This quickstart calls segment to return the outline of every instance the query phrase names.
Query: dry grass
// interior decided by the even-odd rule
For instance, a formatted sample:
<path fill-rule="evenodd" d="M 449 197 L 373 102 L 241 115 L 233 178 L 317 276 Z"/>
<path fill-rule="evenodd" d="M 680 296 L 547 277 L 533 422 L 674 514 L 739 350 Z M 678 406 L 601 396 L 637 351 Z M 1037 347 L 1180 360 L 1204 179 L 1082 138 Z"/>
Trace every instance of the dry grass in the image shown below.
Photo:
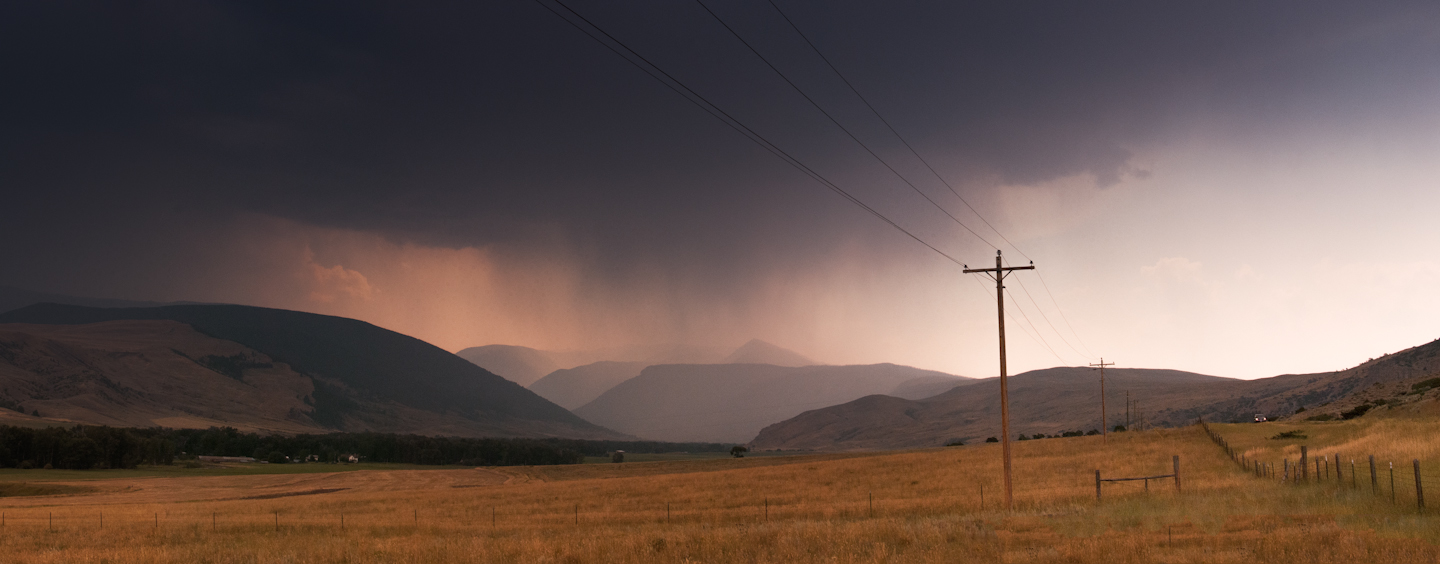
<path fill-rule="evenodd" d="M 133 479 L 90 496 L 0 499 L 7 523 L 0 533 L 0 554 L 15 562 L 637 562 L 1251 562 L 1255 560 L 1433 562 L 1440 558 L 1436 520 L 1362 493 L 1321 487 L 1282 487 L 1240 471 L 1196 428 L 1114 436 L 1107 446 L 1097 437 L 1016 442 L 1016 511 L 999 511 L 999 447 L 992 445 L 874 455 L 715 460 L 493 470 L 362 472 L 283 479 L 273 476 Z M 1107 485 L 1103 504 L 1094 500 L 1094 469 L 1112 477 L 1169 473 L 1171 454 L 1181 455 L 1185 492 L 1176 495 L 1169 480 L 1153 483 L 1147 495 L 1138 483 Z M 290 497 L 241 499 L 261 491 Z M 175 480 L 161 487 L 147 487 L 147 480 Z"/>

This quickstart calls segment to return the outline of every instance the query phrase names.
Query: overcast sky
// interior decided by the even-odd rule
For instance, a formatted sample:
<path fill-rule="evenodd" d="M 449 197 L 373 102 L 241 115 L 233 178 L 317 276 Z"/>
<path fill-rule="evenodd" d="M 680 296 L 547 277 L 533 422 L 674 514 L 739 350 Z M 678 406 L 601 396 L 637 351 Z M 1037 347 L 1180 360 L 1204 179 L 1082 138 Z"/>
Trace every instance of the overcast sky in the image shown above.
<path fill-rule="evenodd" d="M 756 336 L 828 363 L 895 362 L 980 377 L 997 373 L 994 286 L 871 215 L 727 127 L 545 8 L 569 14 L 553 0 L 443 3 L 6 3 L 0 10 L 0 190 L 0 284 L 97 297 L 232 302 L 357 317 L 453 349 L 497 343 L 563 350 L 674 342 L 729 347 Z M 573 9 L 890 220 L 964 264 L 993 266 L 997 246 L 1014 265 L 1034 261 L 1038 270 L 1012 275 L 1007 304 L 1011 371 L 1105 361 L 1247 378 L 1339 369 L 1440 336 L 1440 3 L 1398 2 L 774 2 L 974 210 L 969 209 L 868 110 L 766 0 L 705 0 L 719 17 L 893 168 L 892 172 L 795 91 L 698 3 L 563 0 Z"/>

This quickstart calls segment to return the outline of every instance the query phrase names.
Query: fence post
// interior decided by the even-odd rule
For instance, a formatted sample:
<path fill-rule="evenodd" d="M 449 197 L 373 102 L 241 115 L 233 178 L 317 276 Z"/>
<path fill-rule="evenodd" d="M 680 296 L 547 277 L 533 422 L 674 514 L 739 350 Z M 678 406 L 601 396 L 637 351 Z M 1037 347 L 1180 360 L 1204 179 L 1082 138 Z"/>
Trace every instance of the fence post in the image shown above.
<path fill-rule="evenodd" d="M 1394 466 L 1393 461 L 1389 463 L 1390 482 L 1392 497 L 1392 504 L 1397 503 L 1397 499 L 1395 489 Z"/>
<path fill-rule="evenodd" d="M 1286 482 L 1290 481 L 1290 466 L 1287 458 L 1283 462 L 1283 469 L 1284 473 L 1282 481 Z"/>
<path fill-rule="evenodd" d="M 1424 502 L 1420 465 L 1418 459 L 1414 459 L 1413 463 L 1417 504 L 1417 509 L 1422 512 L 1425 509 Z"/>
<path fill-rule="evenodd" d="M 1341 462 L 1338 453 L 1333 455 L 1335 464 L 1335 473 L 1337 484 L 1343 483 L 1343 478 L 1341 470 Z"/>
<path fill-rule="evenodd" d="M 1369 462 L 1370 474 L 1372 485 L 1372 495 L 1378 495 L 1378 478 L 1376 470 L 1375 459 L 1374 455 L 1369 455 Z"/>
<path fill-rule="evenodd" d="M 1100 470 L 1096 469 L 1095 472 L 1095 483 L 1097 502 L 1101 500 L 1101 477 Z"/>
<path fill-rule="evenodd" d="M 1178 455 L 1172 455 L 1173 473 L 1177 494 L 1182 491 L 1181 484 L 1181 479 L 1179 457 Z"/>
<path fill-rule="evenodd" d="M 1308 482 L 1308 447 L 1303 444 L 1300 448 L 1301 451 L 1299 464 L 1300 468 L 1299 472 L 1298 481 L 1303 482 Z"/>
<path fill-rule="evenodd" d="M 1351 468 L 1352 489 L 1358 489 L 1358 485 L 1356 469 L 1354 458 L 1350 460 Z"/>

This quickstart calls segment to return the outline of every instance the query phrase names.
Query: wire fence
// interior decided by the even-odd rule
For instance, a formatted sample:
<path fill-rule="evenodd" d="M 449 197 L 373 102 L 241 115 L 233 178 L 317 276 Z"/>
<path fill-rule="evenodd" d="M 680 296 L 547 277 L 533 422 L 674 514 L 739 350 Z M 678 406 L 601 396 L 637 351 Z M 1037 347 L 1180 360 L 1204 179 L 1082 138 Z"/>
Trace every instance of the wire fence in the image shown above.
<path fill-rule="evenodd" d="M 1283 458 L 1279 460 L 1266 460 L 1251 456 L 1231 446 L 1227 440 L 1210 428 L 1202 419 L 1199 424 L 1214 443 L 1222 448 L 1234 463 L 1258 478 L 1288 485 L 1311 485 L 1368 492 L 1377 497 L 1388 498 L 1392 503 L 1413 505 L 1419 513 L 1426 510 L 1425 488 L 1428 484 L 1433 488 L 1440 484 L 1440 468 L 1433 462 L 1423 462 L 1419 459 L 1399 460 L 1382 459 L 1373 455 L 1348 456 L 1335 452 L 1311 455 L 1307 445 L 1300 445 L 1301 455 L 1297 458 Z"/>

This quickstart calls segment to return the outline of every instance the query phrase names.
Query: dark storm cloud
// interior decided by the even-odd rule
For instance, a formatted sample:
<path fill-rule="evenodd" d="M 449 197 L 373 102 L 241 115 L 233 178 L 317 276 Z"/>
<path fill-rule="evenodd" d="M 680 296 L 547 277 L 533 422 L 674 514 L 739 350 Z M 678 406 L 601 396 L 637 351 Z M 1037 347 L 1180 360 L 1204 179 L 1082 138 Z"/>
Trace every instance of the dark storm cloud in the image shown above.
<path fill-rule="evenodd" d="M 705 267 L 736 283 L 765 263 L 798 261 L 859 225 L 878 234 L 879 225 L 713 120 L 531 1 L 459 3 L 10 3 L 0 16 L 6 87 L 0 95 L 0 180 L 10 201 L 4 214 L 7 251 L 32 269 L 60 268 L 58 255 L 125 253 L 124 244 L 143 247 L 237 212 L 277 216 L 306 224 L 378 232 L 398 240 L 453 247 L 490 243 L 570 245 L 595 271 L 623 276 L 635 264 L 654 260 L 680 269 Z M 778 2 L 922 152 L 977 198 L 995 183 L 1032 183 L 1088 172 L 1107 185 L 1125 173 L 1134 150 L 1208 119 L 1245 124 L 1337 119 L 1403 96 L 1408 82 L 1435 78 L 1437 5 L 1318 3 L 806 3 Z M 878 207 L 951 248 L 977 248 L 834 129 L 694 4 L 679 2 L 617 3 L 576 0 L 571 5 L 776 141 Z M 932 194 L 938 189 L 763 1 L 710 3 L 807 90 Z"/>

